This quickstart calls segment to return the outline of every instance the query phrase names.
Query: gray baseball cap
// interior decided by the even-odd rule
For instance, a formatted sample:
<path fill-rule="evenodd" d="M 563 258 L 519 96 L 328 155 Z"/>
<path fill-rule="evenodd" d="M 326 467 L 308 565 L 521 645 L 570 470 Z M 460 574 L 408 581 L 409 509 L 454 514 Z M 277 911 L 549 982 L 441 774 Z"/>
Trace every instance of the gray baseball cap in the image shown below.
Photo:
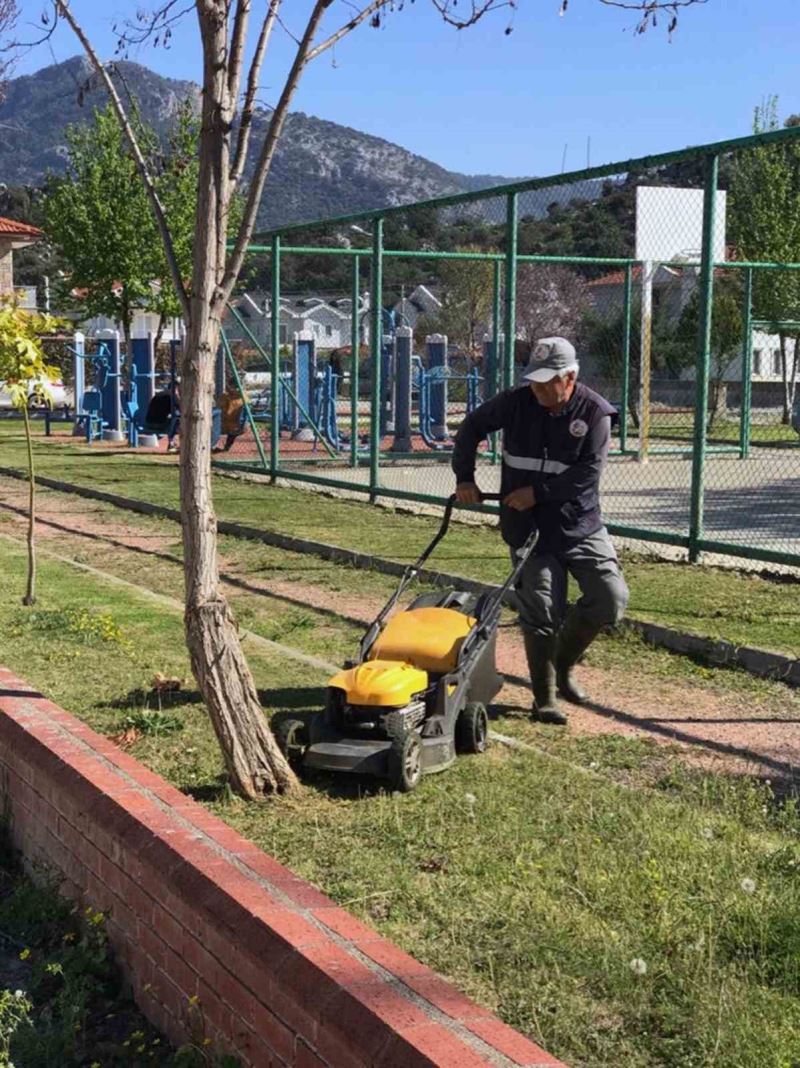
<path fill-rule="evenodd" d="M 578 364 L 576 351 L 573 345 L 565 338 L 558 336 L 538 339 L 531 350 L 531 358 L 522 376 L 523 381 L 546 382 L 557 376 L 573 370 L 578 371 Z"/>

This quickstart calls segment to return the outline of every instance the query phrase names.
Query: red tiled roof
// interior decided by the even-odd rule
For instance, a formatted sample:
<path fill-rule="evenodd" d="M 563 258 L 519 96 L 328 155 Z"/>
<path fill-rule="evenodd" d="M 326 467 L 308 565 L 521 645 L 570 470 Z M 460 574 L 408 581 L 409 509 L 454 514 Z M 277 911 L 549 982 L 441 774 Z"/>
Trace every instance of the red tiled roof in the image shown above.
<path fill-rule="evenodd" d="M 625 278 L 625 270 L 619 270 L 603 276 L 588 283 L 588 287 L 597 287 L 609 285 L 620 285 L 624 284 Z M 632 272 L 632 277 L 635 281 L 641 277 L 641 266 L 634 266 Z"/>
<path fill-rule="evenodd" d="M 591 281 L 588 283 L 588 287 L 597 287 L 611 285 L 620 285 L 624 284 L 625 278 L 625 270 L 618 270 Z M 665 269 L 668 273 L 678 276 L 684 266 L 679 262 L 672 262 L 670 263 L 661 263 L 659 266 Z M 632 269 L 632 279 L 636 281 L 641 279 L 642 269 L 640 265 L 634 265 Z"/>
<path fill-rule="evenodd" d="M 43 231 L 33 226 L 3 217 L 0 217 L 0 234 L 31 237 L 32 238 L 39 238 L 43 236 Z"/>

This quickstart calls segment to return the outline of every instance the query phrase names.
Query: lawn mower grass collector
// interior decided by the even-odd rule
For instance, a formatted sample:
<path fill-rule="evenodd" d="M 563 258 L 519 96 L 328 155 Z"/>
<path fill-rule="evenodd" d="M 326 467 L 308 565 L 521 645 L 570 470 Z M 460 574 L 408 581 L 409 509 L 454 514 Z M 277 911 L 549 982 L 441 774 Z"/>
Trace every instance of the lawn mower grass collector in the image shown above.
<path fill-rule="evenodd" d="M 423 773 L 441 770 L 453 763 L 457 753 L 483 753 L 488 734 L 487 706 L 503 685 L 495 666 L 495 645 L 503 598 L 514 583 L 536 543 L 535 531 L 518 553 L 512 571 L 501 588 L 481 595 L 459 590 L 421 595 L 408 608 L 391 615 L 403 593 L 447 531 L 456 497 L 449 498 L 439 530 L 417 561 L 406 569 L 394 594 L 362 637 L 358 657 L 329 680 L 324 709 L 306 721 L 289 719 L 275 730 L 280 747 L 298 773 L 308 769 L 367 774 L 387 779 L 394 790 L 414 790 Z"/>

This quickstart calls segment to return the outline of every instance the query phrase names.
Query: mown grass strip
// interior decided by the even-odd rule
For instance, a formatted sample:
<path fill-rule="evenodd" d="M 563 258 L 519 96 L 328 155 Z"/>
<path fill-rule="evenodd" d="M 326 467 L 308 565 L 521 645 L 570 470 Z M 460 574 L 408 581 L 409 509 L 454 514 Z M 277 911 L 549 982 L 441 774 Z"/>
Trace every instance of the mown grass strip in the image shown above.
<path fill-rule="evenodd" d="M 630 616 L 740 646 L 748 645 L 796 656 L 800 647 L 800 600 L 791 594 L 797 583 L 775 582 L 756 574 L 625 556 L 626 577 L 631 588 Z M 414 558 L 435 529 L 437 519 L 298 490 L 220 477 L 215 479 L 215 505 L 220 519 L 312 541 L 339 545 L 355 551 L 405 563 Z M 176 509 L 179 505 L 177 467 L 170 457 L 106 451 L 62 438 L 37 440 L 37 467 L 42 474 Z M 457 523 L 430 563 L 435 567 L 484 582 L 501 582 L 507 567 L 507 551 L 493 528 Z M 9 424 L 0 424 L 3 463 L 21 470 L 24 466 L 23 441 L 18 429 Z"/>
<path fill-rule="evenodd" d="M 344 904 L 569 1062 L 589 1066 L 728 1064 L 749 1068 L 779 1068 L 798 1060 L 800 1028 L 800 821 L 794 806 L 774 807 L 768 788 L 716 775 L 681 776 L 680 767 L 664 764 L 652 791 L 621 789 L 603 776 L 588 776 L 543 754 L 497 749 L 483 758 L 463 758 L 446 774 L 427 778 L 413 796 L 391 796 L 367 783 L 320 779 L 296 798 L 249 806 L 229 796 L 207 717 L 190 683 L 173 700 L 163 694 L 161 709 L 149 684 L 154 673 L 189 676 L 179 614 L 55 560 L 41 559 L 40 603 L 31 613 L 14 603 L 24 575 L 24 553 L 12 546 L 0 559 L 0 578 L 9 594 L 0 604 L 0 660 L 103 733 L 118 734 L 133 713 L 167 713 L 178 722 L 163 731 L 145 726 L 132 743 L 133 753 Z M 319 705 L 319 672 L 255 650 L 251 661 L 265 704 L 274 714 L 302 714 Z M 643 746 L 616 739 L 617 760 L 635 766 Z M 107 622 L 80 624 L 87 614 Z"/>

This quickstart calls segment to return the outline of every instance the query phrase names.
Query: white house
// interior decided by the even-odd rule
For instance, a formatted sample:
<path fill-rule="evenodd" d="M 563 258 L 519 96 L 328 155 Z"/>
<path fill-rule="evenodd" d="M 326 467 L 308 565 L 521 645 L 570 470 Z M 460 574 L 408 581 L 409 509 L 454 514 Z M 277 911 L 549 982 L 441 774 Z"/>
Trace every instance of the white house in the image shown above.
<path fill-rule="evenodd" d="M 326 299 L 320 296 L 301 298 L 280 298 L 279 341 L 282 346 L 290 344 L 295 333 L 302 332 L 313 336 L 320 350 L 339 348 L 350 344 L 352 318 L 350 298 Z M 258 294 L 246 294 L 234 301 L 234 307 L 260 345 L 267 351 L 271 342 L 272 319 L 269 297 Z M 361 343 L 367 342 L 369 298 L 366 293 L 358 310 Z M 233 316 L 228 316 L 225 322 L 225 331 L 230 340 L 247 340 L 247 334 Z"/>
<path fill-rule="evenodd" d="M 667 322 L 676 324 L 698 285 L 699 268 L 676 263 L 657 266 L 653 281 L 653 316 L 663 315 Z M 754 329 L 752 337 L 752 379 L 754 383 L 782 383 L 780 340 L 778 334 L 770 334 L 760 329 Z M 603 318 L 610 320 L 624 310 L 624 271 L 618 270 L 588 283 L 590 298 L 595 309 Z M 730 384 L 741 382 L 743 353 L 732 357 L 724 370 L 722 381 Z M 641 282 L 641 267 L 635 266 L 632 273 L 635 297 Z M 789 366 L 793 365 L 794 339 L 790 338 L 786 343 Z M 681 379 L 694 380 L 694 368 L 690 367 L 681 374 Z"/>
<path fill-rule="evenodd" d="M 675 265 L 661 264 L 655 268 L 653 279 L 653 315 L 665 315 L 670 322 L 677 322 L 697 285 L 697 268 Z M 609 320 L 622 313 L 624 306 L 625 270 L 619 269 L 587 283 L 590 302 L 600 317 Z M 637 265 L 632 268 L 632 281 L 634 298 L 640 294 L 642 268 Z"/>
<path fill-rule="evenodd" d="M 159 314 L 138 310 L 133 315 L 131 326 L 131 335 L 135 338 L 147 337 L 151 333 L 155 336 L 158 330 L 159 322 Z M 80 323 L 77 328 L 81 330 L 87 338 L 92 338 L 104 331 L 113 330 L 118 330 L 123 341 L 124 333 L 121 325 L 108 316 L 96 316 Z M 181 340 L 185 334 L 183 320 L 178 318 L 169 318 L 164 325 L 160 340 L 164 343 L 174 340 Z"/>

